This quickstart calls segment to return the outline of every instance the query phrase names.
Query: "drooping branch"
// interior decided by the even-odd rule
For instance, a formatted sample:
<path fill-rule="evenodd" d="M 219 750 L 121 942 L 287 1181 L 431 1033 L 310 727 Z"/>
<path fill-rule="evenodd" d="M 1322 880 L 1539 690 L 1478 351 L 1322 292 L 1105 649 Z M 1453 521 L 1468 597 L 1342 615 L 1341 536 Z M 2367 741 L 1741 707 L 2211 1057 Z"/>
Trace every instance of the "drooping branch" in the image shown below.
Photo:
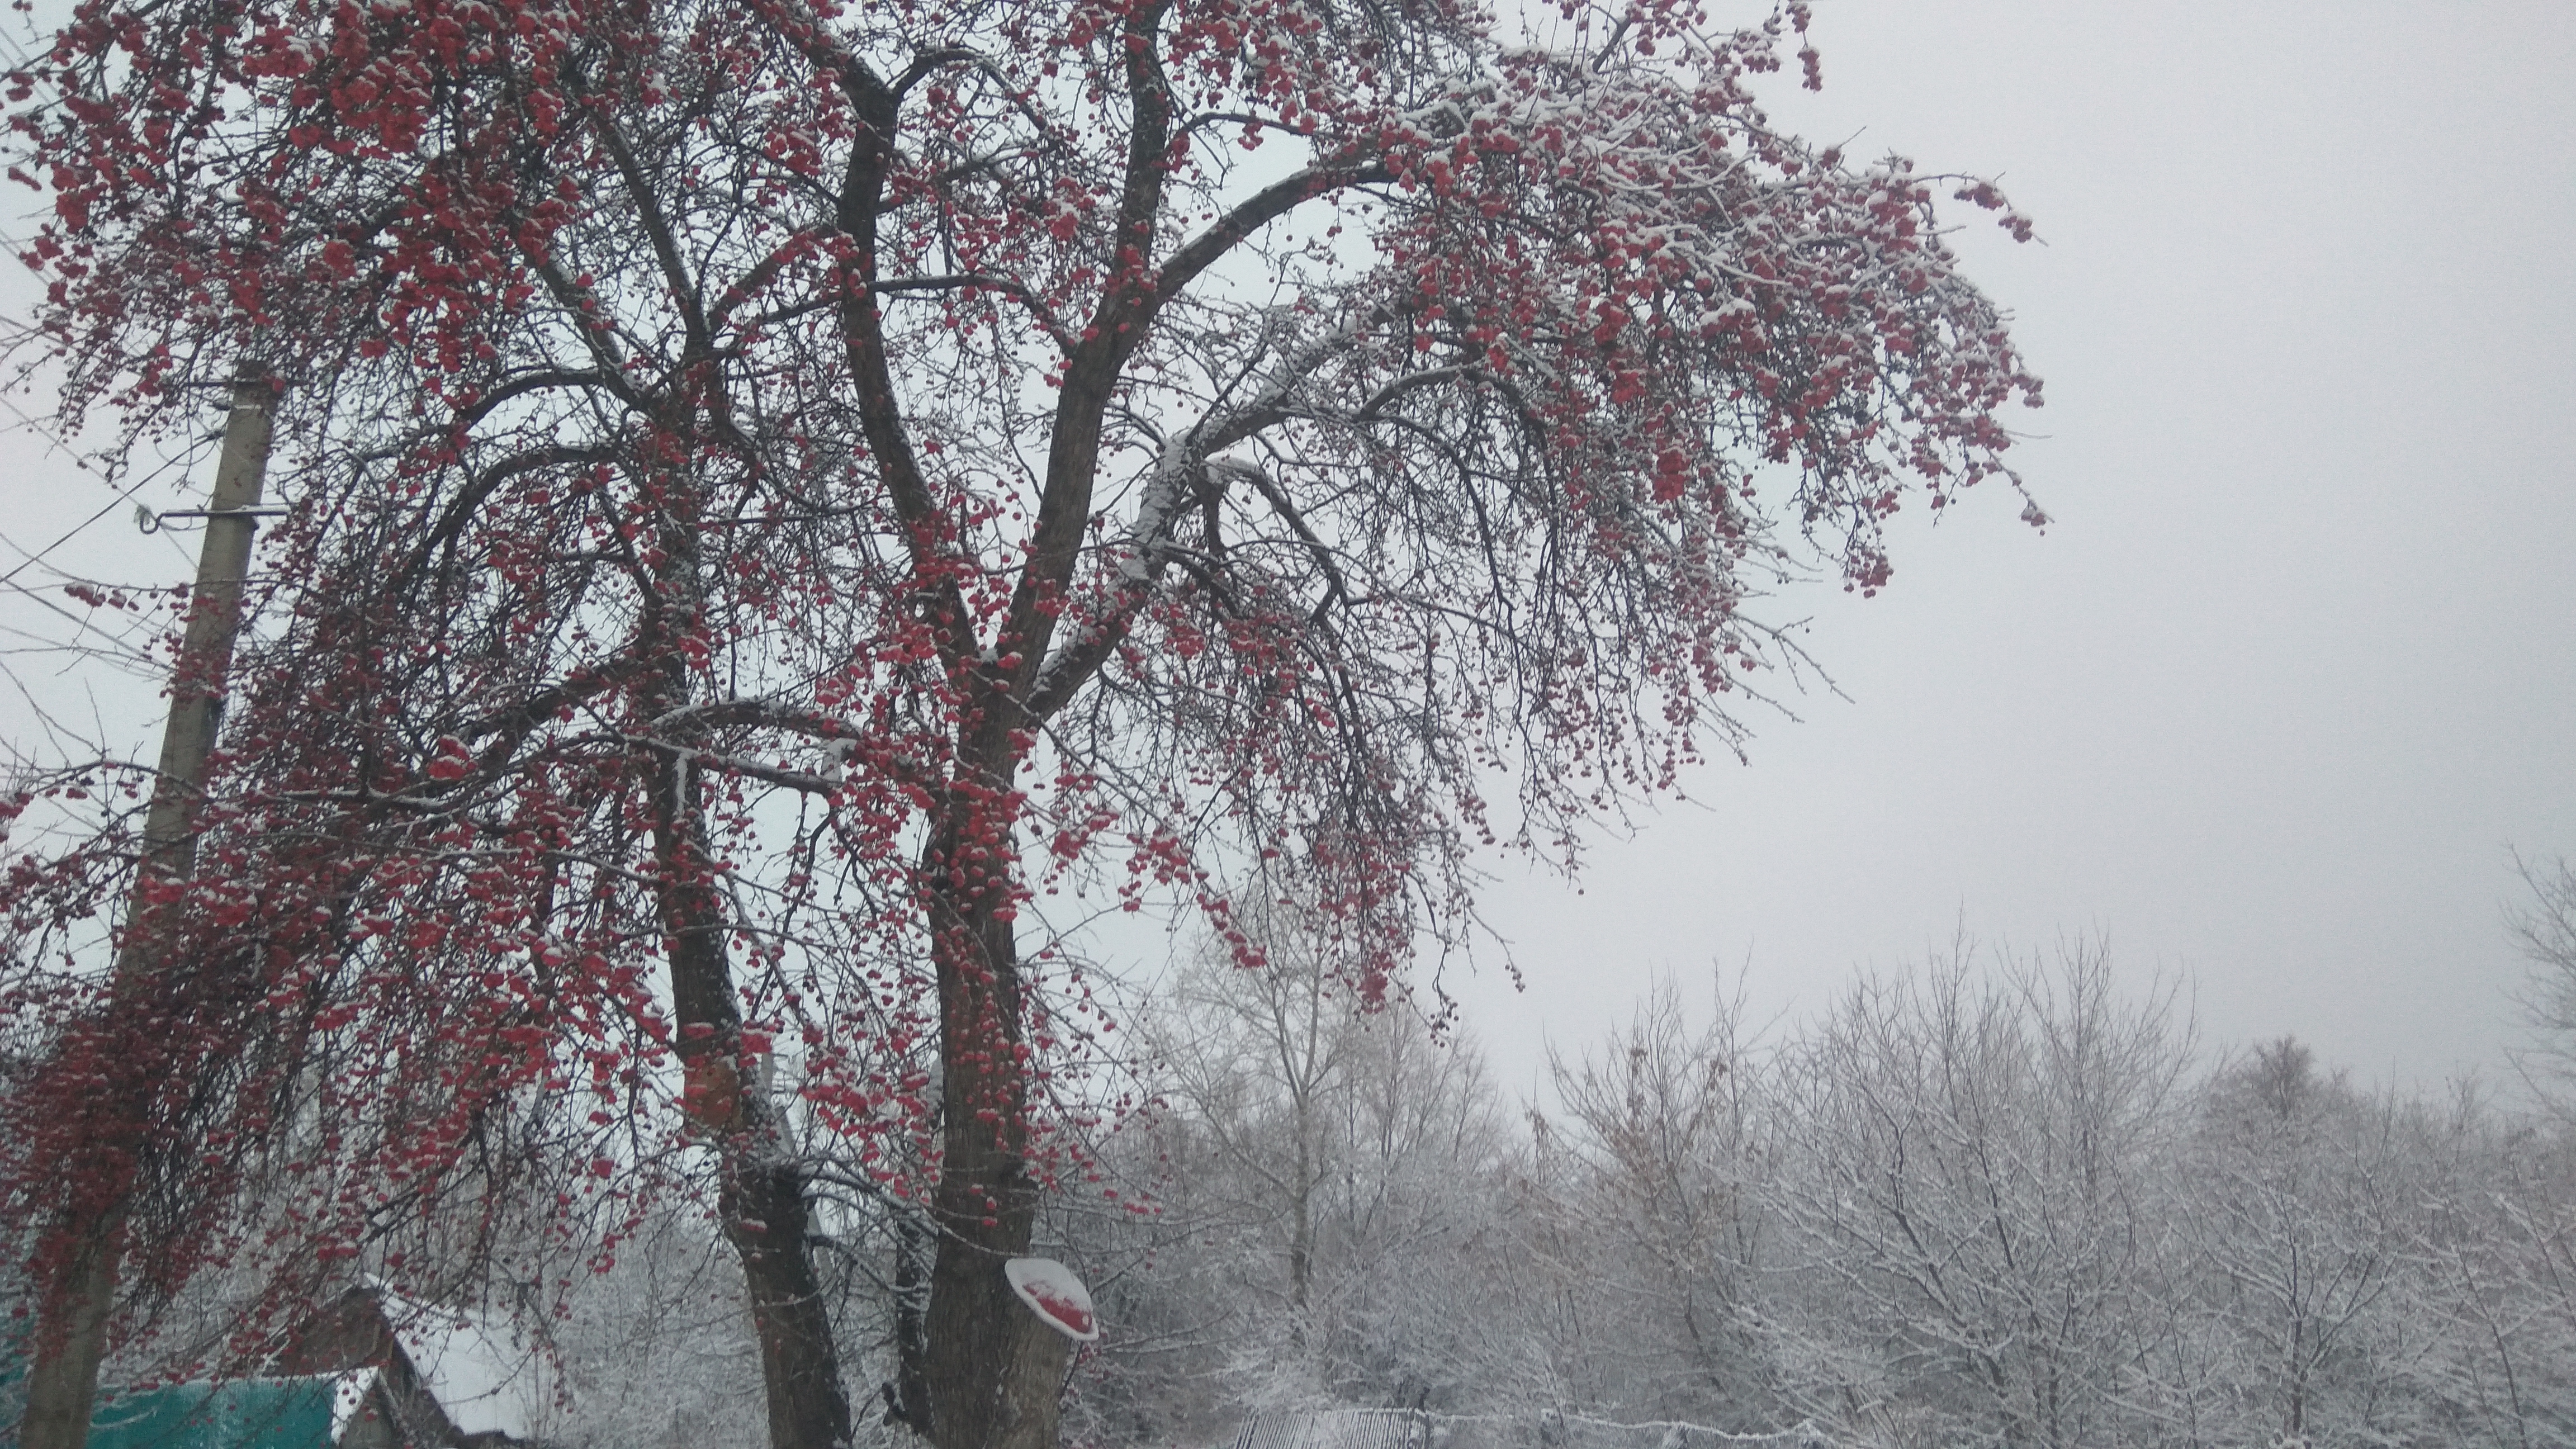
<path fill-rule="evenodd" d="M 594 103 L 589 108 L 589 122 L 615 165 L 660 270 L 667 297 L 686 331 L 682 365 L 705 356 L 711 345 L 711 331 L 698 284 L 681 255 L 671 221 L 663 212 L 659 193 L 608 107 Z"/>
<path fill-rule="evenodd" d="M 1167 260 L 1157 276 L 1154 292 L 1155 307 L 1173 300 L 1210 267 L 1270 223 L 1285 216 L 1301 204 L 1351 188 L 1392 182 L 1396 174 L 1381 161 L 1366 160 L 1306 168 L 1261 190 L 1234 207 L 1210 227 L 1181 247 Z"/>
<path fill-rule="evenodd" d="M 606 464 L 624 455 L 622 444 L 563 445 L 548 444 L 509 456 L 484 467 L 467 482 L 401 568 L 395 572 L 391 595 L 400 596 L 428 565 L 431 557 L 457 540 L 481 508 L 504 483 L 531 473 L 554 468 Z"/>

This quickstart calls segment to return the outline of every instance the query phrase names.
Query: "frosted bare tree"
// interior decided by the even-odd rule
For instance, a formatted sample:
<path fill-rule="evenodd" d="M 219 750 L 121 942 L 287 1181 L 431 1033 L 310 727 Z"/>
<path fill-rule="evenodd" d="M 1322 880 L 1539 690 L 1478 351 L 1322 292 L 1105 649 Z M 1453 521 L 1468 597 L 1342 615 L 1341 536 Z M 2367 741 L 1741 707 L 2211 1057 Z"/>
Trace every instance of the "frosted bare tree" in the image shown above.
<path fill-rule="evenodd" d="M 1800 1241 L 1809 1294 L 1784 1309 L 1794 1315 L 1806 1349 L 1785 1367 L 1814 1413 L 1866 1441 L 1910 1438 L 2066 1449 L 2108 1441 L 2142 1345 L 2163 1218 L 2154 1179 L 2190 1042 L 2173 1022 L 2169 989 L 2132 1002 L 2115 992 L 2105 951 L 2090 942 L 2062 946 L 2053 962 L 2003 960 L 1982 972 L 1965 942 L 1912 979 L 1862 981 L 1788 1058 L 1780 1101 L 1800 1164 L 1777 1181 L 1770 1197 Z"/>
<path fill-rule="evenodd" d="M 2508 916 L 2509 930 L 2529 961 L 2530 971 L 2519 999 L 2527 1020 L 2541 1037 L 2540 1050 L 2526 1061 L 2538 1080 L 2563 1091 L 2576 1085 L 2576 868 L 2563 856 L 2548 862 L 2520 859 L 2516 862 L 2532 898 Z"/>
<path fill-rule="evenodd" d="M 1638 1005 L 1631 1025 L 1576 1059 L 1550 1055 L 1558 1118 L 1532 1114 L 1537 1136 L 1533 1181 L 1544 1208 L 1525 1231 L 1525 1271 L 1547 1287 L 1538 1316 L 1568 1396 L 1597 1413 L 1627 1419 L 1688 1420 L 1736 1430 L 1764 1428 L 1772 1397 L 1754 1301 L 1768 1223 L 1756 1200 L 1773 1151 L 1756 1061 L 1742 1039 L 1740 1002 L 1721 995 L 1710 1021 L 1694 1030 L 1677 984 L 1667 977 Z"/>
<path fill-rule="evenodd" d="M 2295 1441 L 2317 1436 L 2337 1441 L 2372 1428 L 2369 1386 L 2386 1378 L 2408 1237 L 2408 1167 L 2391 1100 L 2357 1094 L 2340 1075 L 2319 1071 L 2308 1048 L 2286 1036 L 2263 1044 L 2216 1073 L 2205 1093 L 2205 1121 L 2191 1160 L 2191 1209 L 2176 1218 L 2204 1281 L 2201 1299 L 2226 1351 L 2229 1408 L 2244 1415 L 2244 1431 Z"/>
<path fill-rule="evenodd" d="M 2381 1437 L 2514 1449 L 2576 1442 L 2576 1145 L 2565 1133 L 2494 1110 L 2474 1083 L 2459 1083 L 2443 1100 L 2408 1102 L 2399 1113 L 2410 1215 L 2409 1252 L 2399 1271 L 2384 1362 L 2366 1386 Z"/>
<path fill-rule="evenodd" d="M 1515 1158 L 1505 1119 L 1474 1045 L 1459 1032 L 1437 1034 L 1402 1000 L 1368 1011 L 1348 975 L 1288 907 L 1238 913 L 1261 965 L 1242 966 L 1238 950 L 1214 946 L 1188 967 L 1144 1027 L 1162 1069 L 1161 1156 L 1189 1164 L 1167 1177 L 1176 1246 L 1159 1255 L 1158 1272 L 1210 1285 L 1208 1335 L 1223 1339 L 1241 1399 L 1260 1406 L 1445 1402 L 1509 1377 L 1491 1366 L 1518 1353 L 1517 1339 L 1481 1299 L 1506 1223 L 1504 1176 Z"/>

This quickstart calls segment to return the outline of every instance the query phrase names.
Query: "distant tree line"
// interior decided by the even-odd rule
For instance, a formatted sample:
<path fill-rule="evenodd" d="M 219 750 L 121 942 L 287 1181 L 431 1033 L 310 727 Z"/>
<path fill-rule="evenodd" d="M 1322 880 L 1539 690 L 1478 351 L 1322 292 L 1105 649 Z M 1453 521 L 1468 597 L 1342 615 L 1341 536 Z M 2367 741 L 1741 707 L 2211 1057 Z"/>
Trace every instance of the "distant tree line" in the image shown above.
<path fill-rule="evenodd" d="M 1092 1285 L 1108 1335 L 1075 1364 L 1063 1430 L 1067 1444 L 1218 1446 L 1250 1414 L 1356 1407 L 1680 1426 L 1868 1449 L 1944 1446 L 2549 1446 L 2576 1443 L 2576 1120 L 2556 1087 L 2576 1035 L 2551 1037 L 2510 1097 L 2471 1081 L 2425 1090 L 2359 1084 L 2292 1038 L 2206 1051 L 2172 983 L 2121 982 L 2098 944 L 2071 942 L 2040 958 L 1955 948 L 1907 974 L 1862 977 L 1812 1020 L 1758 1035 L 1722 997 L 1702 1018 L 1668 982 L 1612 1038 L 1555 1060 L 1545 1104 L 1517 1103 L 1495 1085 L 1465 1028 L 1436 1032 L 1401 1002 L 1370 1012 L 1290 919 L 1245 914 L 1268 965 L 1247 970 L 1216 944 L 1129 1021 L 1138 1081 L 1047 1205 L 1038 1248 L 1073 1263 Z M 712 1222 L 678 1202 L 657 1206 L 610 1260 L 574 1261 L 542 1233 L 465 1292 L 563 1302 L 551 1328 L 575 1396 L 550 1437 L 574 1449 L 755 1444 L 763 1439 L 757 1347 Z M 890 1391 L 922 1301 L 930 1218 L 872 1175 L 817 1161 L 816 1238 L 855 1402 L 872 1402 L 860 1442 L 902 1442 Z M 2556 866 L 2515 926 L 2534 961 L 2533 1021 L 2576 991 L 2576 878 Z"/>
<path fill-rule="evenodd" d="M 1115 1335 L 1082 1376 L 1073 1425 L 1104 1442 L 1213 1442 L 1246 1410 L 1361 1404 L 1687 1423 L 1745 1435 L 1811 1424 L 1828 1444 L 1877 1446 L 2560 1445 L 2576 1442 L 2576 1141 L 2562 1112 L 2509 1105 L 2474 1082 L 2428 1091 L 2361 1086 L 2288 1037 L 2209 1057 L 2170 986 L 2124 992 L 2100 948 L 2076 943 L 2045 959 L 1977 959 L 1964 947 L 1906 977 L 1861 979 L 1820 1017 L 1771 1041 L 1750 1041 L 1732 1008 L 1696 1025 L 1669 984 L 1614 1039 L 1554 1064 L 1553 1105 L 1518 1108 L 1497 1091 L 1463 1032 L 1439 1041 L 1403 1012 L 1354 1017 L 1312 963 L 1258 976 L 1212 965 L 1156 1019 L 1164 1110 L 1116 1139 L 1108 1160 L 1155 1191 L 1153 1214 L 1063 1216 L 1071 1252 L 1098 1277 Z M 2569 970 L 2565 911 L 2524 922 Z"/>

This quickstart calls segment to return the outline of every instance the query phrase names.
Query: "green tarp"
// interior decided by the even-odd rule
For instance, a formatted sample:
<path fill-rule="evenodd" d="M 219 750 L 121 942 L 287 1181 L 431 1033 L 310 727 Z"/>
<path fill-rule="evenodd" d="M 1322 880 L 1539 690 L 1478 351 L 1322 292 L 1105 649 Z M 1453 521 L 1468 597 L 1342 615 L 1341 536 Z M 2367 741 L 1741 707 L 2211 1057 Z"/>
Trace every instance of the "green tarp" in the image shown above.
<path fill-rule="evenodd" d="M 241 1380 L 219 1384 L 192 1383 L 159 1388 L 102 1392 L 96 1404 L 88 1443 L 91 1449 L 329 1449 L 332 1444 L 332 1405 L 338 1380 L 330 1376 Z"/>

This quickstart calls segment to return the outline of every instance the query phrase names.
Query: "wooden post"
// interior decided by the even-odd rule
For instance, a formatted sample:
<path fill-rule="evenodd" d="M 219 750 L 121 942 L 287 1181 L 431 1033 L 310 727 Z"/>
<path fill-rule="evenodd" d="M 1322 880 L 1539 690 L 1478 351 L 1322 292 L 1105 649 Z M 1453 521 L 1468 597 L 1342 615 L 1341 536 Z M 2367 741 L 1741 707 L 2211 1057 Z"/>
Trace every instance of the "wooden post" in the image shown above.
<path fill-rule="evenodd" d="M 270 447 L 274 384 L 247 364 L 235 376 L 192 601 L 169 689 L 170 705 L 154 791 L 147 808 L 142 852 L 112 975 L 110 1005 L 151 987 L 166 965 L 160 950 L 171 885 L 192 875 L 196 852 L 195 820 L 220 722 L 255 527 Z M 41 1292 L 35 1349 L 20 1437 L 21 1449 L 84 1449 L 123 1246 L 125 1215 L 121 1205 L 92 1222 L 68 1224 L 75 1244 L 59 1280 Z"/>

